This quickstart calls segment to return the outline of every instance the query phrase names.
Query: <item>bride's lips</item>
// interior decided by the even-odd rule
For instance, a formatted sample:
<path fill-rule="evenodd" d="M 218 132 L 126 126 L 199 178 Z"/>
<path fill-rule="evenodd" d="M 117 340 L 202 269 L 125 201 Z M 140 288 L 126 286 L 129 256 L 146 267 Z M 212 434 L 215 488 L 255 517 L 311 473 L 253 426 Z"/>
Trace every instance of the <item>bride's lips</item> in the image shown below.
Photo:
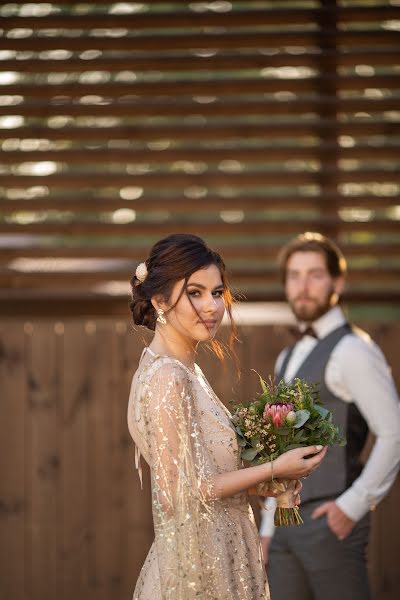
<path fill-rule="evenodd" d="M 202 320 L 204 321 L 200 321 L 200 323 L 205 324 L 208 328 L 212 328 L 216 326 L 217 322 L 217 320 Z"/>

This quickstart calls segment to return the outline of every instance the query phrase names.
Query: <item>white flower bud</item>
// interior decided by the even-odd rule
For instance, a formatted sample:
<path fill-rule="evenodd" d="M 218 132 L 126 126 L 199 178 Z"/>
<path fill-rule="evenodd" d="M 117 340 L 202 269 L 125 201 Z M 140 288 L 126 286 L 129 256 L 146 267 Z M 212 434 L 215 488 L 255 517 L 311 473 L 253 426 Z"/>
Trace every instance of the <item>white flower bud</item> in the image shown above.
<path fill-rule="evenodd" d="M 286 415 L 286 419 L 285 419 L 288 425 L 294 425 L 296 421 L 296 415 L 295 411 L 291 411 Z"/>

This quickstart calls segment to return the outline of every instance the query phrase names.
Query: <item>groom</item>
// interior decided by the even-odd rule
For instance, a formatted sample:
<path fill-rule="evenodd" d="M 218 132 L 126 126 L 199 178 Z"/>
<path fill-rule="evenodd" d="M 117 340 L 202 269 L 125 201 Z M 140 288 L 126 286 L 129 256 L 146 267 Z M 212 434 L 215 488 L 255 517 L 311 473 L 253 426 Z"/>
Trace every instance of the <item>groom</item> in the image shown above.
<path fill-rule="evenodd" d="M 301 338 L 291 347 L 284 350 L 278 358 L 276 366 L 277 379 L 292 380 L 296 376 L 319 384 L 322 403 L 333 412 L 333 419 L 347 439 L 347 446 L 330 448 L 320 468 L 303 482 L 301 512 L 305 524 L 297 527 L 279 527 L 274 532 L 273 519 L 275 499 L 268 499 L 262 517 L 260 535 L 268 570 L 271 593 L 273 600 L 366 600 L 370 598 L 366 560 L 366 553 L 369 530 L 369 514 L 388 492 L 397 474 L 400 456 L 400 410 L 394 383 L 388 366 L 380 350 L 368 335 L 348 323 L 338 301 L 345 285 L 346 262 L 341 252 L 331 240 L 317 233 L 306 233 L 299 236 L 281 250 L 280 265 L 287 300 L 299 324 Z M 375 445 L 366 464 L 361 463 L 360 456 L 369 430 L 376 436 Z"/>

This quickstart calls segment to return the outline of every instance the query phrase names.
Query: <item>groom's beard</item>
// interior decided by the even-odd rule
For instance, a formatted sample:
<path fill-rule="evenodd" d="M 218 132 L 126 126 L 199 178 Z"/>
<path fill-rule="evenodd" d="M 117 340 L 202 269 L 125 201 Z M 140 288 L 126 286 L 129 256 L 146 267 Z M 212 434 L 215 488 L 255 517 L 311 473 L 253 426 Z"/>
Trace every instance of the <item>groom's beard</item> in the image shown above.
<path fill-rule="evenodd" d="M 305 294 L 301 294 L 293 300 L 288 302 L 297 320 L 307 322 L 313 322 L 322 316 L 327 312 L 335 305 L 336 293 L 332 285 L 332 287 L 323 298 L 316 298 Z M 303 303 L 302 300 L 307 300 L 307 303 Z"/>

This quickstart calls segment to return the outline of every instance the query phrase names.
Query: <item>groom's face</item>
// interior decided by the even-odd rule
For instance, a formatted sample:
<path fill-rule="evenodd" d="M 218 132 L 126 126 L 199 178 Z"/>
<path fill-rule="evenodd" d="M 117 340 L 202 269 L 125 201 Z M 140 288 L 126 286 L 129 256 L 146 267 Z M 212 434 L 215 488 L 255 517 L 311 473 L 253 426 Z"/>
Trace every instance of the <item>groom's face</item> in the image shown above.
<path fill-rule="evenodd" d="M 344 277 L 333 278 L 328 270 L 325 257 L 322 253 L 314 251 L 299 251 L 292 254 L 288 260 L 286 267 L 286 273 L 285 290 L 287 299 L 293 312 L 298 320 L 309 322 L 313 322 L 325 313 L 338 302 L 339 296 L 344 287 Z"/>

